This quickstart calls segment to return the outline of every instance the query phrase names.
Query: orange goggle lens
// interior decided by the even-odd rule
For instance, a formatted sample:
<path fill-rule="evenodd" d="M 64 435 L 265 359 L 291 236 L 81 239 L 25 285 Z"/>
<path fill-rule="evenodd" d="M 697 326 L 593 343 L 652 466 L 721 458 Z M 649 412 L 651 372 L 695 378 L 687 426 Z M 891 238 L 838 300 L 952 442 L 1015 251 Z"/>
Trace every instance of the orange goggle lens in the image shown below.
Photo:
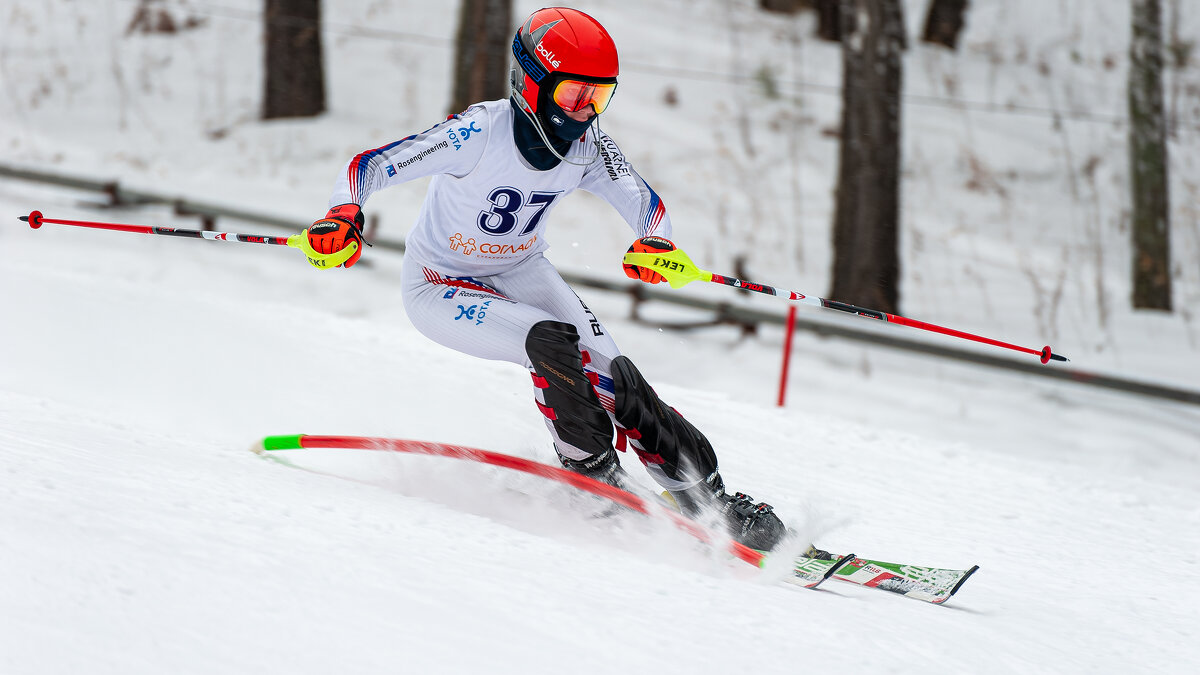
<path fill-rule="evenodd" d="M 574 112 L 582 110 L 589 105 L 593 106 L 596 114 L 602 113 L 607 106 L 615 90 L 616 83 L 610 83 L 600 84 L 575 80 L 564 80 L 557 85 L 553 92 L 553 101 L 567 112 Z"/>

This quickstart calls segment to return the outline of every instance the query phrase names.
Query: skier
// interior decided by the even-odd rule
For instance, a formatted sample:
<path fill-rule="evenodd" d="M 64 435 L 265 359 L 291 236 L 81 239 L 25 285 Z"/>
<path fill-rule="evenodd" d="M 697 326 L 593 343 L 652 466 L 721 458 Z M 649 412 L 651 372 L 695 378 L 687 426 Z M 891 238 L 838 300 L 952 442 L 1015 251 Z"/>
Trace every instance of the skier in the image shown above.
<path fill-rule="evenodd" d="M 327 215 L 309 227 L 310 261 L 316 266 L 354 265 L 361 255 L 364 202 L 379 189 L 426 176 L 433 176 L 415 227 L 408 238 L 402 274 L 404 307 L 416 328 L 430 339 L 466 354 L 523 365 L 532 374 L 536 405 L 544 416 L 563 467 L 622 488 L 628 485 L 615 448 L 631 447 L 655 481 L 671 494 L 686 516 L 718 512 L 737 541 L 762 551 L 772 549 L 787 531 L 770 506 L 741 493 L 727 494 L 712 446 L 700 431 L 659 398 L 630 359 L 622 355 L 605 327 L 544 256 L 549 212 L 569 193 L 580 187 L 610 202 L 638 236 L 629 251 L 671 251 L 671 222 L 661 199 L 634 170 L 613 140 L 599 129 L 598 117 L 606 110 L 617 86 L 618 60 L 614 41 L 597 20 L 577 10 L 558 7 L 535 10 L 518 29 L 512 42 L 511 98 L 479 103 L 424 131 L 354 156 L 337 179 Z M 625 264 L 626 275 L 654 285 L 664 279 L 653 270 Z"/>

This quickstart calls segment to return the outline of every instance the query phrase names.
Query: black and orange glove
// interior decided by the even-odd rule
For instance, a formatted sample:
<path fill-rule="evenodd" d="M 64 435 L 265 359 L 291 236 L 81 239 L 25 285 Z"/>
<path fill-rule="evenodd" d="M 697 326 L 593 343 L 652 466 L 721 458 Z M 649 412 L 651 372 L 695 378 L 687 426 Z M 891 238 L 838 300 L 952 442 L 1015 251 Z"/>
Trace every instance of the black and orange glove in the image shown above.
<path fill-rule="evenodd" d="M 628 252 L 637 253 L 658 253 L 675 250 L 675 246 L 670 240 L 656 236 L 648 236 L 637 240 L 629 247 Z M 639 279 L 646 283 L 655 284 L 664 281 L 664 277 L 652 269 L 623 263 L 625 274 L 632 279 Z"/>
<path fill-rule="evenodd" d="M 316 221 L 307 230 L 308 244 L 315 253 L 327 256 L 341 252 L 353 243 L 357 246 L 355 252 L 339 266 L 347 268 L 353 266 L 360 258 L 364 241 L 362 237 L 362 229 L 365 219 L 358 204 L 349 203 L 331 207 L 325 217 Z M 321 258 L 317 256 L 309 256 L 309 260 L 314 266 L 323 267 Z"/>

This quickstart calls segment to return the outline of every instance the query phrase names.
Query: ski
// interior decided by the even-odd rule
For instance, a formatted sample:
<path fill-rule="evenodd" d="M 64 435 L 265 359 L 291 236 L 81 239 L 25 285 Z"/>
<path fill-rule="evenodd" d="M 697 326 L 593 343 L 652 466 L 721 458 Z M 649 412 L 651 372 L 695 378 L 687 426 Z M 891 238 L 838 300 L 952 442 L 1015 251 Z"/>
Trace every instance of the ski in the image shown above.
<path fill-rule="evenodd" d="M 828 579 L 834 576 L 845 566 L 857 559 L 853 554 L 839 559 L 825 560 L 801 556 L 795 557 L 791 574 L 782 580 L 787 583 L 811 589 L 815 588 Z"/>
<path fill-rule="evenodd" d="M 938 568 L 886 562 L 862 558 L 849 554 L 829 560 L 824 560 L 799 556 L 794 560 L 792 572 L 783 582 L 812 589 L 831 578 L 870 588 L 876 588 L 933 604 L 943 604 L 952 597 L 978 568 L 977 565 L 965 570 Z"/>
<path fill-rule="evenodd" d="M 942 604 L 949 600 L 978 569 L 978 564 L 966 570 L 929 567 L 879 561 L 848 555 L 839 559 L 840 564 L 831 576 L 836 579 L 865 587 L 876 588 L 934 604 Z"/>

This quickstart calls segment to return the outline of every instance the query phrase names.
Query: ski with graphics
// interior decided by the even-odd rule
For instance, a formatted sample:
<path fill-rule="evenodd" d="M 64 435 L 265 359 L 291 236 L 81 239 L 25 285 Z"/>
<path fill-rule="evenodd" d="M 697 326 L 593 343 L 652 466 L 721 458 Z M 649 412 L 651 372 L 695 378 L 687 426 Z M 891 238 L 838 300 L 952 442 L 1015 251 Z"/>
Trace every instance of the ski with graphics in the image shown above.
<path fill-rule="evenodd" d="M 956 594 L 966 581 L 979 569 L 977 565 L 967 569 L 947 569 L 881 561 L 863 558 L 851 554 L 834 556 L 830 561 L 802 556 L 795 558 L 793 573 L 785 581 L 811 588 L 828 578 L 895 593 L 906 597 L 934 604 L 943 604 Z"/>

